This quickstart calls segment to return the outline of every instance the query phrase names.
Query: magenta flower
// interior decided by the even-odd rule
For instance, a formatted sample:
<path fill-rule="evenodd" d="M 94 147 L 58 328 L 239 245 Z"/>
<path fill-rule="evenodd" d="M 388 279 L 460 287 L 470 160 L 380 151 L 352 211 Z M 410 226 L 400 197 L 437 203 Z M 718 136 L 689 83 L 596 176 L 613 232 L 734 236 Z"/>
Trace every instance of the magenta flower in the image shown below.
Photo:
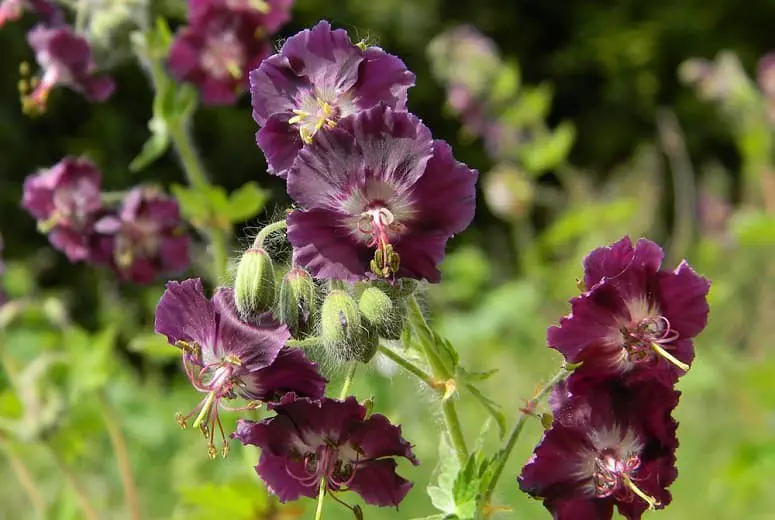
<path fill-rule="evenodd" d="M 41 112 L 45 110 L 50 91 L 57 85 L 66 86 L 82 94 L 90 101 L 105 101 L 115 90 L 115 82 L 107 75 L 96 75 L 96 66 L 93 60 L 90 46 L 87 40 L 73 32 L 71 28 L 66 26 L 51 28 L 39 25 L 31 30 L 27 36 L 28 42 L 34 51 L 42 72 L 40 78 L 34 78 L 32 82 L 33 90 L 23 98 L 24 110 Z"/>
<path fill-rule="evenodd" d="M 116 271 L 120 278 L 138 283 L 150 283 L 156 279 L 159 274 L 171 274 L 183 272 L 189 265 L 189 248 L 190 238 L 185 232 L 177 201 L 152 187 L 139 186 L 129 191 L 125 197 L 118 211 L 104 216 L 95 223 L 95 229 L 100 235 L 100 246 L 93 248 L 92 260 L 96 263 L 102 263 L 110 266 Z"/>
<path fill-rule="evenodd" d="M 224 456 L 228 448 L 219 416 L 221 410 L 233 411 L 255 408 L 258 401 L 270 401 L 289 391 L 318 398 L 323 395 L 326 380 L 320 375 L 315 364 L 308 361 L 301 351 L 283 347 L 290 336 L 288 329 L 266 314 L 251 325 L 240 320 L 233 302 L 232 289 L 219 288 L 211 300 L 207 300 L 200 279 L 189 279 L 182 282 L 169 282 L 156 308 L 155 331 L 166 336 L 169 342 L 183 350 L 183 366 L 194 388 L 206 395 L 193 411 L 186 416 L 177 418 L 182 427 L 196 413 L 193 426 L 201 428 L 207 437 L 210 456 L 215 457 L 214 437 L 215 429 L 219 428 L 224 444 Z M 224 402 L 239 398 L 250 401 L 246 407 L 231 408 Z"/>
<path fill-rule="evenodd" d="M 603 520 L 612 518 L 615 505 L 621 515 L 630 520 L 639 519 L 645 510 L 662 508 L 670 503 L 671 496 L 667 488 L 677 477 L 674 452 L 677 446 L 675 435 L 677 424 L 669 415 L 677 404 L 680 393 L 657 383 L 645 383 L 634 390 L 610 381 L 599 385 L 587 386 L 556 401 L 560 405 L 554 410 L 554 421 L 518 478 L 520 488 L 533 497 L 541 498 L 555 520 Z M 579 386 L 570 381 L 569 387 Z"/>
<path fill-rule="evenodd" d="M 0 0 L 0 28 L 6 23 L 19 20 L 25 11 L 29 11 L 38 16 L 41 22 L 46 25 L 56 25 L 63 22 L 62 12 L 57 5 L 47 0 Z"/>
<path fill-rule="evenodd" d="M 167 62 L 171 74 L 179 80 L 194 84 L 199 89 L 203 103 L 210 105 L 233 104 L 248 85 L 248 72 L 256 67 L 270 53 L 271 48 L 263 32 L 262 17 L 245 10 L 236 10 L 229 7 L 230 2 L 194 2 L 198 5 L 193 24 L 179 30 L 171 47 Z"/>
<path fill-rule="evenodd" d="M 57 164 L 27 177 L 24 184 L 22 205 L 38 222 L 38 228 L 49 235 L 49 240 L 56 249 L 65 253 L 72 262 L 86 259 L 90 254 L 90 236 L 92 232 L 95 218 L 102 209 L 102 203 L 100 194 L 101 174 L 94 164 L 85 158 L 66 157 Z"/>
<path fill-rule="evenodd" d="M 548 331 L 547 339 L 549 346 L 561 352 L 570 363 L 584 363 L 577 370 L 585 376 L 602 377 L 625 375 L 630 380 L 657 378 L 670 386 L 687 370 L 694 356 L 693 339 L 706 326 L 709 309 L 706 297 L 710 286 L 709 281 L 699 275 L 684 261 L 673 271 L 661 270 L 663 253 L 659 245 L 642 238 L 634 247 L 628 236 L 611 246 L 597 249 L 590 253 L 584 263 L 586 292 L 571 300 L 572 312 Z"/>
<path fill-rule="evenodd" d="M 288 39 L 277 54 L 263 61 L 258 68 L 250 73 L 250 79 L 253 117 L 261 128 L 257 134 L 257 143 L 266 155 L 270 173 L 285 177 L 300 149 L 321 129 L 335 127 L 341 119 L 382 102 L 397 110 L 405 109 L 408 89 L 414 85 L 415 77 L 399 58 L 385 53 L 381 48 L 373 46 L 364 49 L 362 45 L 352 43 L 343 29 L 332 30 L 329 23 L 322 21 L 312 28 L 303 31 Z"/>
<path fill-rule="evenodd" d="M 266 38 L 271 36 L 290 20 L 290 13 L 294 0 L 188 0 L 188 19 L 192 24 L 196 24 L 208 16 L 208 11 L 213 7 L 223 7 L 235 12 L 242 12 L 255 18 L 262 36 Z"/>
<path fill-rule="evenodd" d="M 414 464 L 419 464 L 412 452 L 411 445 L 401 437 L 401 427 L 391 425 L 387 418 L 379 414 L 368 415 L 366 410 L 353 396 L 341 401 L 326 398 L 316 401 L 287 394 L 281 402 L 270 406 L 278 415 L 260 422 L 240 420 L 234 436 L 243 443 L 258 446 L 262 451 L 256 470 L 271 492 L 283 502 L 292 501 L 304 496 L 313 498 L 318 496 L 321 483 L 325 479 L 328 492 L 355 491 L 369 504 L 381 506 L 398 506 L 413 485 L 397 474 L 395 457 L 404 457 Z"/>
<path fill-rule="evenodd" d="M 476 171 L 453 159 L 451 148 L 444 142 L 432 140 L 430 132 L 418 118 L 406 112 L 395 112 L 383 105 L 377 106 L 344 119 L 335 128 L 323 133 L 303 149 L 288 176 L 288 193 L 304 208 L 294 211 L 288 218 L 288 239 L 293 246 L 295 263 L 307 268 L 315 277 L 355 281 L 374 277 L 426 279 L 437 283 L 440 278 L 438 266 L 443 257 L 448 239 L 468 226 L 474 216 Z"/>

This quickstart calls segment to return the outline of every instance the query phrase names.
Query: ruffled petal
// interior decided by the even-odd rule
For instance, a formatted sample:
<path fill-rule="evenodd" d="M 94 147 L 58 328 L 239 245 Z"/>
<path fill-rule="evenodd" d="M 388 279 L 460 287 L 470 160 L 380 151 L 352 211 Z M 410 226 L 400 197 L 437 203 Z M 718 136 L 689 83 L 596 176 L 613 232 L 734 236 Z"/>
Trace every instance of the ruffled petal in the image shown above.
<path fill-rule="evenodd" d="M 204 349 L 210 347 L 215 343 L 216 327 L 216 317 L 214 307 L 205 295 L 202 283 L 199 278 L 185 280 L 181 282 L 173 281 L 168 282 L 165 291 L 156 308 L 154 330 L 158 333 L 167 336 L 169 342 L 173 345 L 179 341 L 196 342 Z"/>
<path fill-rule="evenodd" d="M 398 506 L 413 486 L 411 482 L 398 475 L 395 470 L 397 465 L 394 459 L 382 459 L 358 464 L 355 475 L 349 486 L 350 489 L 358 493 L 366 503 L 378 506 Z"/>

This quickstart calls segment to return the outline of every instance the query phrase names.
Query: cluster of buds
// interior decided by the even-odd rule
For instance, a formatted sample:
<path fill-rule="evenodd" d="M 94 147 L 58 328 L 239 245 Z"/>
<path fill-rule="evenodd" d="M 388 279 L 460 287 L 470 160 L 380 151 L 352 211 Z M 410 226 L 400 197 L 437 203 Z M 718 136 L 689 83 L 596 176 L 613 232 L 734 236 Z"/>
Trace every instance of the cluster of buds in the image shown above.
<path fill-rule="evenodd" d="M 233 104 L 248 85 L 248 73 L 259 65 L 271 51 L 271 37 L 288 21 L 293 0 L 188 0 L 188 24 L 179 30 L 170 50 L 167 62 L 168 67 L 173 76 L 196 86 L 200 93 L 203 103 L 210 105 Z"/>
<path fill-rule="evenodd" d="M 183 272 L 189 264 L 189 237 L 185 231 L 176 200 L 151 186 L 137 186 L 124 194 L 118 206 L 108 204 L 101 190 L 101 171 L 86 158 L 65 157 L 57 164 L 27 177 L 24 185 L 22 205 L 37 221 L 39 231 L 48 235 L 50 243 L 74 262 L 83 261 L 111 268 L 120 279 L 137 283 L 150 283 L 162 276 Z"/>
<path fill-rule="evenodd" d="M 588 255 L 584 263 L 583 293 L 571 300 L 572 312 L 548 331 L 548 345 L 562 353 L 568 363 L 577 367 L 567 380 L 557 386 L 550 402 L 553 420 L 529 463 L 524 467 L 518 481 L 522 490 L 542 500 L 556 519 L 587 518 L 611 518 L 615 505 L 621 515 L 631 520 L 640 518 L 644 511 L 665 507 L 672 499 L 667 487 L 677 478 L 675 459 L 677 423 L 671 415 L 680 398 L 674 384 L 689 368 L 694 356 L 693 338 L 703 330 L 707 322 L 709 282 L 700 276 L 684 261 L 673 271 L 661 269 L 663 252 L 657 244 L 641 238 L 635 245 L 626 237 L 611 246 L 597 249 Z"/>

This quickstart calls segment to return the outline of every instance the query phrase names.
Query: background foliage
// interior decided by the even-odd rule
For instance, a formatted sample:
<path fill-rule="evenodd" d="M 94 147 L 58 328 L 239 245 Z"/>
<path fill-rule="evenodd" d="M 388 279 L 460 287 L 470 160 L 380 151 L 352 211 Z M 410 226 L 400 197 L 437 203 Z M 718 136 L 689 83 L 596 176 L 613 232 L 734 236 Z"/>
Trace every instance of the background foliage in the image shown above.
<path fill-rule="evenodd" d="M 426 300 L 436 327 L 455 344 L 469 370 L 500 369 L 482 388 L 499 402 L 510 423 L 536 386 L 553 372 L 560 358 L 544 347 L 545 328 L 565 313 L 585 252 L 625 234 L 644 235 L 666 245 L 670 264 L 685 256 L 712 282 L 710 326 L 697 342 L 697 361 L 681 383 L 679 470 L 672 506 L 654 515 L 663 518 L 773 518 L 774 503 L 768 481 L 775 470 L 775 363 L 769 326 L 774 320 L 775 183 L 771 128 L 764 118 L 765 102 L 751 81 L 757 59 L 771 48 L 775 5 L 759 1 L 744 8 L 731 0 L 567 2 L 360 0 L 298 0 L 286 35 L 325 19 L 402 57 L 418 77 L 409 105 L 439 137 L 452 142 L 457 157 L 482 171 L 482 193 L 474 227 L 457 239 L 444 265 L 444 283 L 427 291 Z M 153 92 L 133 60 L 117 63 L 118 92 L 106 105 L 90 105 L 75 94 L 59 89 L 44 116 L 33 120 L 21 115 L 15 87 L 19 62 L 33 59 L 23 37 L 29 18 L 1 29 L 0 136 L 0 222 L 8 270 L 3 280 L 7 294 L 31 306 L 4 336 L 3 355 L 17 364 L 16 376 L 0 373 L 0 432 L 13 430 L 0 436 L 0 518 L 35 518 L 36 511 L 61 520 L 82 517 L 71 478 L 103 518 L 128 518 L 110 427 L 122 428 L 143 518 L 289 518 L 310 516 L 312 500 L 274 512 L 252 470 L 257 454 L 236 448 L 228 460 L 209 461 L 196 434 L 177 430 L 174 412 L 191 408 L 197 398 L 179 368 L 178 352 L 152 335 L 153 310 L 163 287 L 118 286 L 108 273 L 73 264 L 54 252 L 19 206 L 24 176 L 69 154 L 87 154 L 103 168 L 105 190 L 119 190 L 138 182 L 181 183 L 182 175 L 171 152 L 139 174 L 127 169 L 147 138 Z M 496 179 L 495 159 L 446 106 L 444 86 L 436 79 L 426 50 L 434 35 L 459 22 L 469 22 L 495 40 L 516 81 L 506 84 L 515 95 L 543 85 L 552 102 L 529 101 L 544 129 L 555 129 L 565 120 L 574 128 L 569 156 L 558 151 L 547 170 L 510 163 L 530 194 L 505 215 L 487 193 Z M 266 175 L 262 155 L 256 144 L 247 96 L 237 107 L 200 110 L 194 123 L 201 152 L 217 183 L 230 192 L 253 180 L 271 195 L 261 215 L 235 226 L 235 252 L 251 228 L 266 222 L 287 202 L 281 182 Z M 415 382 L 384 362 L 360 373 L 353 389 L 359 397 L 377 396 L 378 408 L 403 427 L 423 465 L 401 471 L 418 484 L 398 511 L 367 509 L 367 518 L 415 518 L 434 513 L 421 483 L 428 482 L 438 454 L 438 428 L 425 418 L 430 400 Z M 497 502 L 513 506 L 519 518 L 546 518 L 543 506 L 520 495 L 514 477 L 539 438 L 541 425 L 534 420 L 523 435 L 497 493 Z M 99 1 L 105 60 L 130 52 L 120 20 L 140 9 L 136 1 Z M 739 58 L 718 69 L 716 90 L 706 84 L 687 85 L 687 58 L 711 58 L 726 48 Z M 466 397 L 459 404 L 467 435 L 475 438 L 486 415 Z M 152 10 L 180 16 L 183 2 L 153 2 Z M 31 509 L 23 487 L 26 473 L 39 506 Z M 541 142 L 530 140 L 519 145 L 528 153 L 541 151 Z M 495 428 L 483 440 L 496 447 Z M 494 184 L 498 194 L 511 190 L 506 185 Z"/>

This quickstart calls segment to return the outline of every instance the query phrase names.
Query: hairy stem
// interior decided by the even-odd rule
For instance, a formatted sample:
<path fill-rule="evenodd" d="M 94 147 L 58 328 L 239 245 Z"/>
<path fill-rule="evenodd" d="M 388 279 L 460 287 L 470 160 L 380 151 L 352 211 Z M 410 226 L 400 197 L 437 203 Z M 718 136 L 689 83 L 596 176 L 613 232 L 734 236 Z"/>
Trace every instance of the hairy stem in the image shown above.
<path fill-rule="evenodd" d="M 506 466 L 510 456 L 523 429 L 529 416 L 529 412 L 533 410 L 550 392 L 554 386 L 568 376 L 570 371 L 564 366 L 555 376 L 551 378 L 527 404 L 523 409 L 514 427 L 509 436 L 503 449 L 499 452 L 498 463 L 489 482 L 488 486 L 483 495 L 481 503 L 482 510 L 488 507 L 498 482 Z M 485 517 L 489 516 L 485 512 Z"/>
<path fill-rule="evenodd" d="M 275 232 L 280 231 L 287 229 L 287 220 L 282 220 L 270 224 L 264 227 L 257 235 L 255 239 L 253 244 L 253 248 L 262 248 L 267 237 L 271 234 Z"/>
<path fill-rule="evenodd" d="M 429 387 L 436 390 L 432 376 L 403 357 L 391 349 L 380 344 L 377 351 L 395 363 L 408 372 L 415 376 Z"/>
<path fill-rule="evenodd" d="M 98 396 L 98 400 L 100 412 L 107 429 L 109 437 L 115 456 L 122 482 L 124 497 L 127 506 L 132 520 L 141 520 L 141 513 L 137 490 L 130 462 L 126 441 L 115 413 L 109 402 L 107 396 L 101 391 Z"/>
<path fill-rule="evenodd" d="M 355 374 L 358 365 L 358 361 L 351 361 L 348 370 L 347 374 L 340 393 L 340 400 L 344 400 L 349 394 L 350 390 Z"/>
<path fill-rule="evenodd" d="M 423 315 L 415 296 L 411 295 L 408 299 L 409 319 L 413 329 L 419 340 L 418 342 L 430 366 L 433 379 L 442 381 L 451 379 L 453 375 L 449 373 L 435 350 L 435 339 Z M 442 412 L 447 431 L 461 466 L 465 465 L 468 458 L 468 452 L 456 410 L 454 401 L 450 399 L 442 399 Z"/>

